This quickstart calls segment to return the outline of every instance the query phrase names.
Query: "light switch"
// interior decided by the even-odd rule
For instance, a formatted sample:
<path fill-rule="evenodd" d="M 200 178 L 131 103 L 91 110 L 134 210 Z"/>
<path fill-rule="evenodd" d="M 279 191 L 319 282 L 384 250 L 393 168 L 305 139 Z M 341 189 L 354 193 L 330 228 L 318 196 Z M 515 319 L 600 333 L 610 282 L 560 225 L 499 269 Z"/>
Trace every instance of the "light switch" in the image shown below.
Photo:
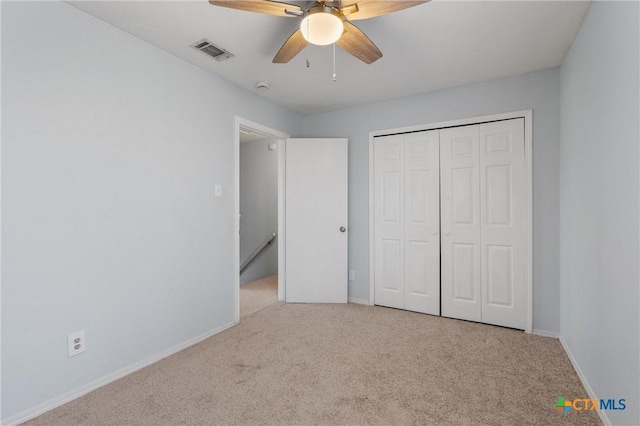
<path fill-rule="evenodd" d="M 222 197 L 222 189 L 221 185 L 217 184 L 215 186 L 215 197 Z"/>

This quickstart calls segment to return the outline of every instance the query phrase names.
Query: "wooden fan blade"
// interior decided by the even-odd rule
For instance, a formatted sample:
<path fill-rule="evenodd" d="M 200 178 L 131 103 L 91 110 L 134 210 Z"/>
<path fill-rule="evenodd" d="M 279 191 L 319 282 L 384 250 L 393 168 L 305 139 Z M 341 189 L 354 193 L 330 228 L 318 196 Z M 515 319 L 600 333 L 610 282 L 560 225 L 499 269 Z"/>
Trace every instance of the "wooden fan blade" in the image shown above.
<path fill-rule="evenodd" d="M 298 29 L 292 34 L 282 46 L 275 56 L 272 61 L 274 63 L 287 63 L 301 51 L 307 46 L 308 42 L 304 38 L 300 29 Z"/>
<path fill-rule="evenodd" d="M 344 21 L 344 32 L 341 37 L 336 43 L 337 45 L 365 63 L 370 64 L 374 62 L 383 56 L 382 52 L 378 48 L 359 28 L 347 21 Z"/>
<path fill-rule="evenodd" d="M 351 20 L 358 20 L 372 18 L 378 16 L 387 14 L 415 6 L 428 2 L 429 0 L 422 1 L 388 0 L 348 0 L 341 3 L 340 11 Z"/>
<path fill-rule="evenodd" d="M 224 7 L 260 13 L 278 16 L 289 17 L 296 17 L 296 15 L 286 13 L 285 10 L 288 10 L 302 13 L 303 12 L 300 6 L 282 2 L 267 0 L 208 0 L 211 5 Z"/>

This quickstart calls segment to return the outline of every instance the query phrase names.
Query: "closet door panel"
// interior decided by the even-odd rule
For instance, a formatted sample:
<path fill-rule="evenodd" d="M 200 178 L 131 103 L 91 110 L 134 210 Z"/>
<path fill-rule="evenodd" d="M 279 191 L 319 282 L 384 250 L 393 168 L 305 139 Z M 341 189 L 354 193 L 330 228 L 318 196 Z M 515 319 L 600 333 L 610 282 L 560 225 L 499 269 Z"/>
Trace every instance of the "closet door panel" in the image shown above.
<path fill-rule="evenodd" d="M 440 281 L 439 196 L 439 130 L 405 134 L 405 215 L 404 219 L 405 227 L 405 309 L 425 313 L 440 315 Z"/>
<path fill-rule="evenodd" d="M 441 209 L 441 258 L 442 266 L 441 275 L 442 283 L 441 287 L 442 315 L 450 317 L 476 321 L 481 321 L 481 276 L 480 247 L 481 237 L 480 228 L 479 159 L 478 125 L 444 129 L 440 131 Z"/>
<path fill-rule="evenodd" d="M 524 118 L 483 124 L 479 127 L 480 145 L 480 183 L 482 251 L 482 322 L 521 329 L 525 326 L 525 290 L 527 247 L 526 242 L 526 174 L 524 140 Z"/>
<path fill-rule="evenodd" d="M 404 227 L 405 207 L 404 190 L 405 182 L 404 159 L 404 136 L 399 134 L 394 136 L 378 137 L 374 139 L 375 235 L 374 249 L 375 253 L 374 284 L 376 304 L 396 308 L 404 309 L 405 277 L 405 263 Z"/>

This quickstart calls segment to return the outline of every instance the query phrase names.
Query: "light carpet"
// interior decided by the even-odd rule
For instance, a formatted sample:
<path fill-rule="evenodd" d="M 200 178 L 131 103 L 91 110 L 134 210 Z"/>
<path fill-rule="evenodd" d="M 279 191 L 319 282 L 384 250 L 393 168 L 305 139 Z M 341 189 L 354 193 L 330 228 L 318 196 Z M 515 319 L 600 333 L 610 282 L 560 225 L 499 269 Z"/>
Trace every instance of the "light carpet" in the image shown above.
<path fill-rule="evenodd" d="M 272 304 L 277 302 L 277 295 L 278 275 L 272 275 L 255 281 L 253 281 L 240 286 L 240 314 L 241 320 L 245 317 L 259 311 Z"/>
<path fill-rule="evenodd" d="M 385 308 L 354 305 L 320 305 L 286 304 L 278 302 L 246 317 L 239 325 L 28 422 L 33 425 L 237 425 L 345 425 L 368 424 L 393 425 L 600 425 L 600 420 L 594 411 L 572 411 L 565 415 L 553 406 L 558 398 L 586 398 L 587 394 L 557 339 L 535 336 L 509 329 Z"/>

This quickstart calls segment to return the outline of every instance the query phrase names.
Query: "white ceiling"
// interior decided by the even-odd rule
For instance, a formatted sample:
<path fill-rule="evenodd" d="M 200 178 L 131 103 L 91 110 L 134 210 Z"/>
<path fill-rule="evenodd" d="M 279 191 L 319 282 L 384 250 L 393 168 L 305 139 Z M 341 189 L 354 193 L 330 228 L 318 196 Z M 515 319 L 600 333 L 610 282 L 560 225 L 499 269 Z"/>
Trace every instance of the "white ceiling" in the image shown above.
<path fill-rule="evenodd" d="M 337 82 L 332 82 L 332 46 L 311 46 L 308 51 L 311 67 L 305 68 L 305 50 L 287 64 L 273 64 L 271 60 L 282 44 L 299 24 L 299 18 L 285 18 L 212 6 L 205 0 L 194 1 L 70 1 L 72 5 L 192 63 L 291 110 L 306 115 L 408 95 L 483 81 L 559 66 L 582 22 L 590 3 L 579 1 L 519 1 L 509 2 L 479 1 L 470 2 L 434 1 L 388 15 L 355 22 L 380 48 L 385 57 L 368 66 L 336 47 Z M 237 56 L 221 63 L 188 46 L 204 37 Z M 256 81 L 266 81 L 272 85 L 268 92 L 258 92 L 255 88 Z"/>

